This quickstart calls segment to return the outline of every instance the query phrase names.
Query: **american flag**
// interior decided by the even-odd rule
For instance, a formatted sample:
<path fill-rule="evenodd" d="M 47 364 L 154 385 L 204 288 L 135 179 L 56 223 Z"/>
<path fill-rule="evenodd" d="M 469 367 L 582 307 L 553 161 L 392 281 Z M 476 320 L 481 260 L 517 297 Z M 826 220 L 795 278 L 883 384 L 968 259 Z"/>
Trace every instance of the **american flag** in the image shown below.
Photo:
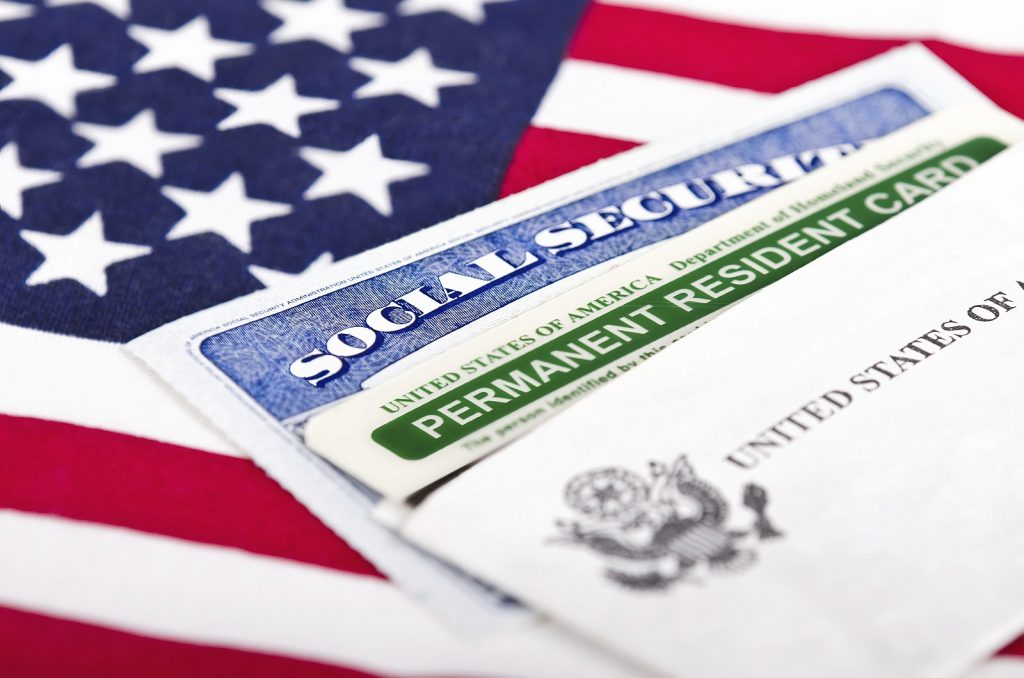
<path fill-rule="evenodd" d="M 6 675 L 532 675 L 576 675 L 580 666 L 545 635 L 523 631 L 484 641 L 462 638 L 416 606 L 266 476 L 161 388 L 118 345 L 169 320 L 308 272 L 638 144 L 663 138 L 918 38 L 1005 109 L 1024 115 L 1024 11 L 994 0 L 965 3 L 834 3 L 689 0 L 507 0 L 49 0 L 34 4 L 0 1 L 0 539 L 0 670 Z M 1024 641 L 1017 641 L 976 671 L 978 676 L 1024 675 Z"/>

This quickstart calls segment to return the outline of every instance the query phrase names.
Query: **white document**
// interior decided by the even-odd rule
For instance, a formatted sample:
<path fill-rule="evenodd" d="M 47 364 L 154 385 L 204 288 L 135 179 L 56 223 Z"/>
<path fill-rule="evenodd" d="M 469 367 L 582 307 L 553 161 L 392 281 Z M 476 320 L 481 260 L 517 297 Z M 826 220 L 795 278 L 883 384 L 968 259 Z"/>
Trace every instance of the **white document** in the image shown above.
<path fill-rule="evenodd" d="M 902 678 L 955 675 L 1017 635 L 1024 624 L 1024 456 L 1024 378 L 1024 148 L 1007 150 L 943 192 L 785 278 L 432 494 L 407 522 L 405 535 L 647 668 L 667 675 L 715 677 Z"/>
<path fill-rule="evenodd" d="M 830 163 L 869 140 L 950 105 L 985 99 L 973 87 L 919 45 L 897 50 L 772 99 L 734 124 L 681 130 L 678 140 L 642 147 L 334 265 L 317 281 L 267 290 L 181 319 L 133 341 L 128 347 L 174 387 L 186 400 L 331 528 L 404 589 L 454 621 L 480 630 L 498 618 L 522 616 L 519 605 L 422 553 L 371 518 L 379 496 L 313 453 L 304 445 L 304 425 L 310 416 L 427 357 L 558 295 L 622 262 L 638 249 L 700 225 L 713 216 L 770 189 L 742 181 L 740 170 L 749 165 L 791 156 L 786 181 Z M 721 183 L 714 203 L 679 220 L 619 238 L 604 238 L 561 256 L 530 263 L 524 250 L 538 234 L 587 205 L 661 180 L 668 172 L 687 178 L 717 175 Z M 399 298 L 422 314 L 415 323 L 399 310 L 381 310 Z M 373 350 L 368 346 L 331 340 L 339 334 L 372 336 Z M 475 291 L 456 296 L 443 282 Z M 427 313 L 431 293 L 438 307 Z M 321 363 L 331 368 L 320 376 Z"/>

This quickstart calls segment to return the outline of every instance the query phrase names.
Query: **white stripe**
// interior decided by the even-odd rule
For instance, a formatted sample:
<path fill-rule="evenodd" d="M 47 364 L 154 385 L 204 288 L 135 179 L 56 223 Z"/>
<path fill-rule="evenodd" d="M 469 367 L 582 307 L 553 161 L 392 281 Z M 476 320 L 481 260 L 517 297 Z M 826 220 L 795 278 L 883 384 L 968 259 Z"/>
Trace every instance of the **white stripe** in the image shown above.
<path fill-rule="evenodd" d="M 537 126 L 560 130 L 642 142 L 679 136 L 697 123 L 726 115 L 735 116 L 739 112 L 763 101 L 766 95 L 745 90 L 696 80 L 568 58 L 562 63 L 533 120 Z"/>
<path fill-rule="evenodd" d="M 218 453 L 241 456 L 223 437 L 193 412 L 172 392 L 119 344 L 59 335 L 0 324 L 0 413 L 53 420 L 135 435 Z"/>
<path fill-rule="evenodd" d="M 846 3 L 823 3 L 817 0 L 732 0 L 726 3 L 719 0 L 602 0 L 602 4 L 610 4 L 692 15 L 719 21 L 769 28 L 841 35 L 886 38 L 937 38 L 984 50 L 1009 53 L 1024 53 L 1024 4 L 1010 0 L 908 0 L 897 2 L 890 0 L 862 0 Z"/>
<path fill-rule="evenodd" d="M 1024 660 L 1013 657 L 995 657 L 985 662 L 980 664 L 971 670 L 961 676 L 961 678 L 1024 678 Z"/>
<path fill-rule="evenodd" d="M 604 656 L 592 653 L 553 626 L 538 622 L 480 639 L 460 638 L 383 580 L 253 554 L 110 527 L 6 510 L 0 512 L 0 604 L 173 640 L 230 647 L 310 659 L 393 674 L 424 675 L 452 675 L 551 676 L 555 675 L 622 676 Z"/>

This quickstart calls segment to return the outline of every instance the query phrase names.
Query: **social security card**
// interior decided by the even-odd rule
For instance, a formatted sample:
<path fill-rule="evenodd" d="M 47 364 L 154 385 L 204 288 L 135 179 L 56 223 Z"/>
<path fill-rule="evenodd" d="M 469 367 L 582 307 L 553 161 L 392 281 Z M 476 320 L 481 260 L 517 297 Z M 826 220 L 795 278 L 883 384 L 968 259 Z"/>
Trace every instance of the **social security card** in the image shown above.
<path fill-rule="evenodd" d="M 770 190 L 847 155 L 862 144 L 900 128 L 928 114 L 929 110 L 908 93 L 889 86 L 871 93 L 567 203 L 370 278 L 206 338 L 199 348 L 204 356 L 278 420 L 289 420 L 360 391 L 367 379 L 444 336 L 487 315 L 512 302 L 573 275 L 671 237 L 678 236 Z M 428 396 L 431 384 L 422 386 Z"/>

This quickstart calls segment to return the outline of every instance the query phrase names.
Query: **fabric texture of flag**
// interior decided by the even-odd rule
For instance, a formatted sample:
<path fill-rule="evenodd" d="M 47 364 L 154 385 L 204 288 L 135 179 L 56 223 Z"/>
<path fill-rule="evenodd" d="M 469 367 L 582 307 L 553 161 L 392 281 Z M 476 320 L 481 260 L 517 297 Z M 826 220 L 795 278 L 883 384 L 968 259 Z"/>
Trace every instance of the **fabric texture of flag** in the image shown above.
<path fill-rule="evenodd" d="M 303 274 L 636 145 L 754 106 L 763 98 L 918 38 L 1002 107 L 1024 116 L 1024 36 L 998 2 L 899 9 L 877 0 L 827 10 L 818 3 L 688 0 L 61 0 L 27 3 L 2 0 L 0 6 L 0 490 L 0 669 L 7 675 L 509 675 L 570 675 L 545 643 L 527 635 L 484 645 L 465 641 L 421 610 L 126 355 L 119 344 L 178 317 Z M 1024 643 L 1017 641 L 976 671 L 977 676 L 1024 675 Z"/>

